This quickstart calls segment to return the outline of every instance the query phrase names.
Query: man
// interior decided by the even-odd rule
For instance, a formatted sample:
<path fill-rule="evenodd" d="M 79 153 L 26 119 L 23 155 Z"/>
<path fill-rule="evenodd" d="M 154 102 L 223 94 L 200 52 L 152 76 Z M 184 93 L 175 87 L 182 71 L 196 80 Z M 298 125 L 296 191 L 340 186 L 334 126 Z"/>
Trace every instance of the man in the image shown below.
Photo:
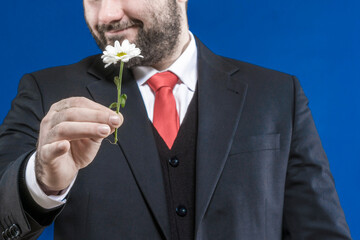
<path fill-rule="evenodd" d="M 112 78 L 118 73 L 117 67 L 105 69 L 100 56 L 92 56 L 74 65 L 43 70 L 26 76 L 21 81 L 18 94 L 1 128 L 0 150 L 0 228 L 3 239 L 36 239 L 44 227 L 55 221 L 55 239 L 299 239 L 351 239 L 350 235 L 336 192 L 325 154 L 322 149 L 305 97 L 296 78 L 285 74 L 215 55 L 188 31 L 185 0 L 128 1 L 124 0 L 84 0 L 85 17 L 92 34 L 102 50 L 108 44 L 127 39 L 141 49 L 144 57 L 131 59 L 124 74 L 123 91 L 129 96 L 126 105 L 119 116 L 106 107 L 117 98 Z M 174 107 L 159 117 L 158 92 L 152 79 L 163 74 L 168 82 L 175 76 L 175 86 L 169 87 L 167 102 L 174 101 Z M 175 107 L 177 116 L 176 138 L 168 140 L 168 127 L 164 134 L 160 129 L 170 117 Z M 111 144 L 114 130 L 119 127 L 119 145 Z"/>

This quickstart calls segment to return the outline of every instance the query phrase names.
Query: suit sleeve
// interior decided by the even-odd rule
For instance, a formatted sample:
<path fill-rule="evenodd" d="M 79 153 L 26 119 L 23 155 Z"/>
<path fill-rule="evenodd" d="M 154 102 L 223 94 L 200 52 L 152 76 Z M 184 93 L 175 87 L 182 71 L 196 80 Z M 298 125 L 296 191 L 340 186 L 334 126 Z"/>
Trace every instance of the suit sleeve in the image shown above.
<path fill-rule="evenodd" d="M 43 209 L 34 202 L 29 193 L 26 187 L 25 178 L 25 168 L 27 160 L 35 150 L 38 136 L 39 128 L 41 120 L 44 116 L 41 94 L 34 78 L 30 75 L 25 75 L 21 80 L 18 89 L 18 93 L 12 104 L 11 108 L 0 129 L 0 239 L 5 239 L 13 237 L 19 237 L 22 239 L 36 239 L 41 233 L 45 226 L 50 224 L 61 210 L 61 208 L 50 210 Z"/>
<path fill-rule="evenodd" d="M 322 146 L 308 106 L 308 101 L 297 79 L 294 78 L 294 97 L 293 129 L 290 153 L 287 172 L 287 177 L 285 189 L 284 216 L 284 239 L 299 240 L 308 240 L 312 239 L 323 240 L 340 240 L 351 239 L 350 233 L 336 192 L 333 178 L 331 174 L 327 158 Z"/>

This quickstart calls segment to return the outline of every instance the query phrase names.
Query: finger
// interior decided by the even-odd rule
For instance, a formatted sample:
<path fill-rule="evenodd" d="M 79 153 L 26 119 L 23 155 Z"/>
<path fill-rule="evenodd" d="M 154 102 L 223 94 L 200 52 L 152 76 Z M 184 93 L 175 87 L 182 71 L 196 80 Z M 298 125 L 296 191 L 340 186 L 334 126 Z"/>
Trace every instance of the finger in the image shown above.
<path fill-rule="evenodd" d="M 55 103 L 51 106 L 50 111 L 60 111 L 65 109 L 77 107 L 88 108 L 96 110 L 101 110 L 114 112 L 112 110 L 102 105 L 84 97 L 72 97 L 70 98 L 64 99 L 60 101 Z"/>
<path fill-rule="evenodd" d="M 62 122 L 89 122 L 107 124 L 114 128 L 119 128 L 123 121 L 123 118 L 121 114 L 117 114 L 111 110 L 109 111 L 97 110 L 86 108 L 73 107 L 63 110 L 59 112 L 55 112 L 51 117 L 51 122 L 49 128 L 51 128 L 58 124 Z"/>
<path fill-rule="evenodd" d="M 49 160 L 54 159 L 63 155 L 68 152 L 70 148 L 70 144 L 69 141 L 65 140 L 61 140 L 63 141 L 52 142 L 54 143 L 47 144 L 43 146 L 42 147 L 39 155 L 40 159 L 45 160 Z"/>
<path fill-rule="evenodd" d="M 69 140 L 67 141 L 90 138 L 91 139 L 101 139 L 107 137 L 111 133 L 112 129 L 106 124 L 102 124 L 86 122 L 62 122 L 51 129 L 47 137 L 47 141 L 46 142 L 50 143 L 63 140 Z"/>

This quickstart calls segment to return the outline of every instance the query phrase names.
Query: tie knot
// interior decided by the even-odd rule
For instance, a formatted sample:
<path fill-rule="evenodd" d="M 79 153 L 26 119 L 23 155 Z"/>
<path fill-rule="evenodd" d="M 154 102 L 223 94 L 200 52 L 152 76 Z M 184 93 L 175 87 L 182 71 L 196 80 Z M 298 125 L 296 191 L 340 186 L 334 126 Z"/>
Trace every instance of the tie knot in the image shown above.
<path fill-rule="evenodd" d="M 163 72 L 155 74 L 150 78 L 147 82 L 151 89 L 155 92 L 159 90 L 160 88 L 164 87 L 168 87 L 172 89 L 173 89 L 178 80 L 178 77 L 173 73 L 169 71 L 165 71 L 167 72 Z"/>

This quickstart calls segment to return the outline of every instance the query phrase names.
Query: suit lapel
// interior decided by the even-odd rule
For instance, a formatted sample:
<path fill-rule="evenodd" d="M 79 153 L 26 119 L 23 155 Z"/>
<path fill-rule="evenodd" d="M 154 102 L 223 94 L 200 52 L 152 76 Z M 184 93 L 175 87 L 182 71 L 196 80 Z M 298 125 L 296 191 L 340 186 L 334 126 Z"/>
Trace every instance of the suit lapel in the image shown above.
<path fill-rule="evenodd" d="M 161 168 L 160 161 L 150 122 L 147 116 L 146 110 L 144 106 L 143 101 L 136 82 L 133 78 L 132 74 L 129 70 L 125 70 L 124 73 L 122 89 L 124 93 L 128 95 L 128 99 L 125 108 L 120 110 L 124 117 L 124 122 L 118 131 L 119 145 L 127 161 L 145 199 L 154 216 L 163 232 L 164 236 L 168 239 L 170 235 L 169 220 L 167 212 L 167 206 L 164 186 Z M 108 70 L 98 69 L 100 65 L 103 69 L 103 64 L 97 62 L 90 68 L 89 73 L 100 79 L 100 81 L 93 82 L 87 86 L 88 89 L 95 101 L 107 106 L 116 100 L 116 87 L 112 80 L 117 71 L 115 70 Z"/>
<path fill-rule="evenodd" d="M 199 113 L 196 173 L 196 207 L 195 234 L 197 234 L 198 229 L 207 209 L 224 167 L 232 142 L 240 117 L 246 94 L 247 84 L 232 78 L 238 70 L 238 68 L 218 57 L 211 52 L 197 40 L 198 52 L 198 95 Z"/>

